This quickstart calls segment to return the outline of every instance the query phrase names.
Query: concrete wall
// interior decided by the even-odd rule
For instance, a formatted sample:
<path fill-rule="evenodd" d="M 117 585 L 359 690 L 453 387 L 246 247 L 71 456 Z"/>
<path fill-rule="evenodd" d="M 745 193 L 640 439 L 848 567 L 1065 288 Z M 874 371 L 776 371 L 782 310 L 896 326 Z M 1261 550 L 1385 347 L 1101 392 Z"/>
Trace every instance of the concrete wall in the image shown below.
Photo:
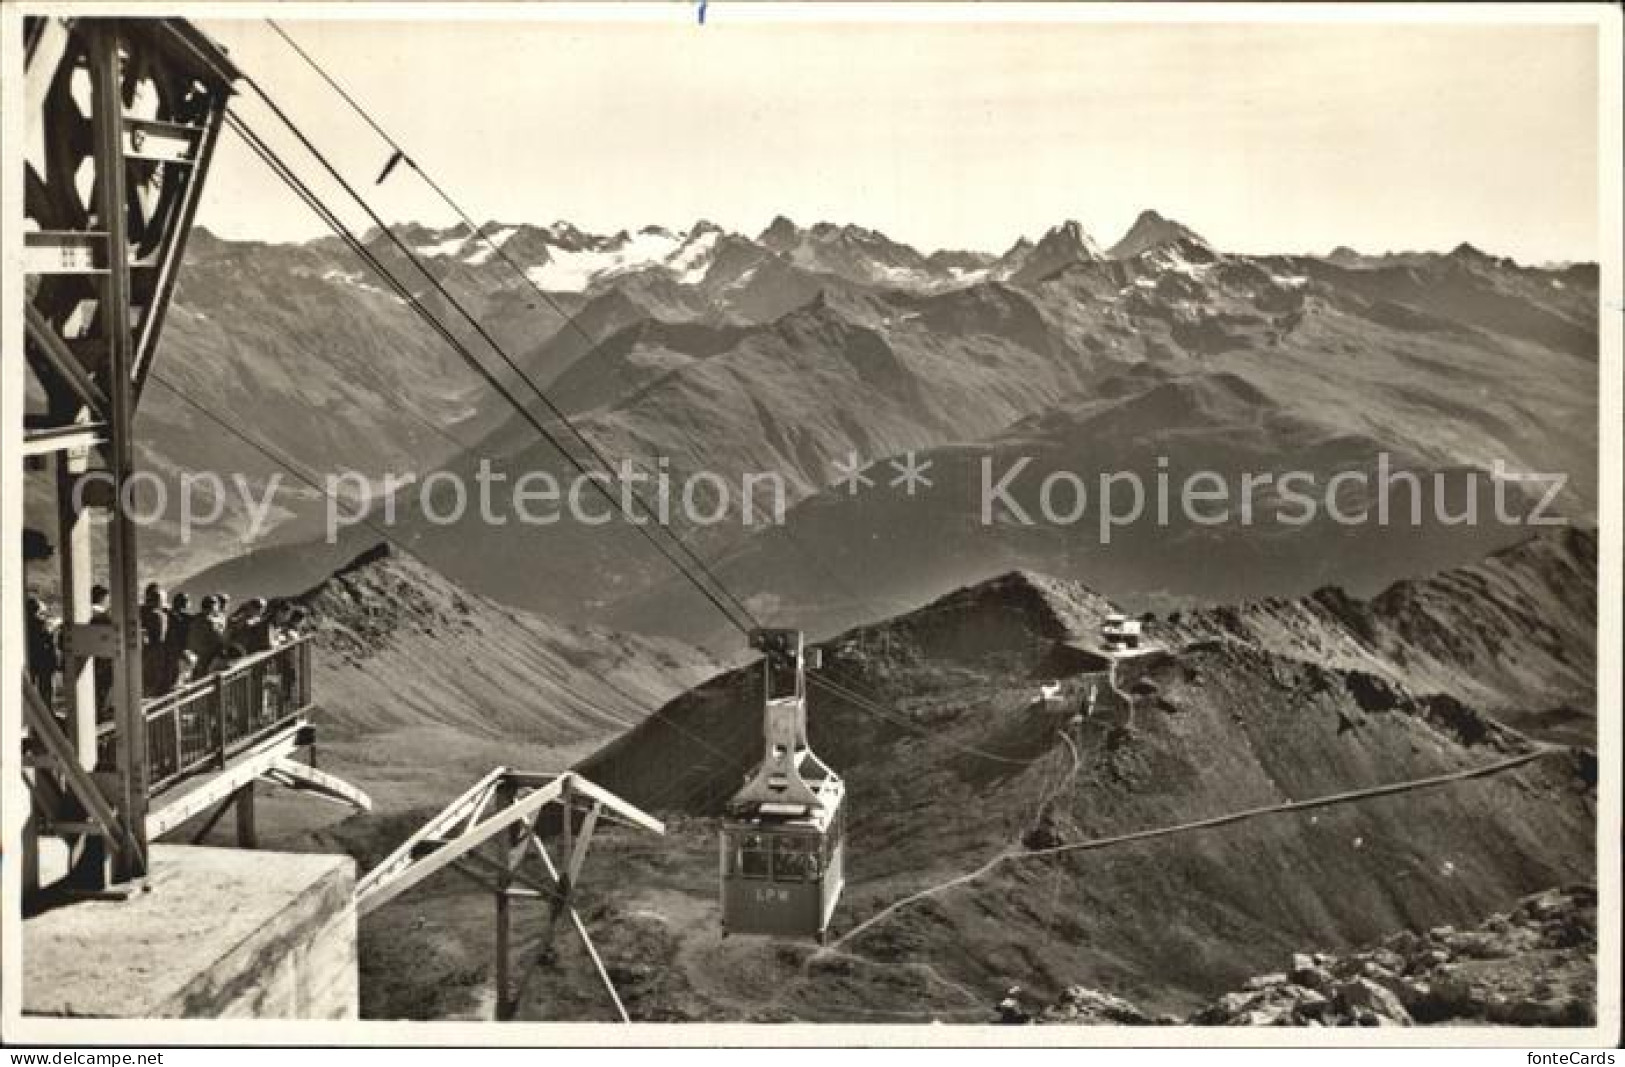
<path fill-rule="evenodd" d="M 24 926 L 24 1008 L 32 1014 L 119 1017 L 350 1019 L 359 1014 L 357 921 L 352 899 L 355 877 L 354 863 L 348 857 L 154 845 L 150 889 L 123 901 L 89 901 L 66 904 L 29 919 Z"/>

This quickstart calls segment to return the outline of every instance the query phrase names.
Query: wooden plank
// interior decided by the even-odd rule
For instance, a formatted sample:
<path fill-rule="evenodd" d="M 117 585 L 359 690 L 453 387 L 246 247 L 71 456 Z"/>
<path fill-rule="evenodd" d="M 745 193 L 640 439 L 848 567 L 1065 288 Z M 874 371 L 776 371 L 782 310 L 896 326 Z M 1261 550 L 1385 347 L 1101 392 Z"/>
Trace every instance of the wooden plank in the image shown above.
<path fill-rule="evenodd" d="M 629 1017 L 607 972 L 574 905 L 567 900 L 562 900 L 562 910 L 568 912 L 576 930 L 593 961 L 601 980 L 608 991 L 622 1022 L 630 1022 Z M 534 838 L 536 848 L 549 872 L 556 882 L 560 880 L 560 872 L 553 862 L 539 838 Z M 556 908 L 554 914 L 555 921 L 560 909 Z M 549 926 L 549 940 L 553 927 Z M 541 948 L 547 947 L 545 941 Z"/>
<path fill-rule="evenodd" d="M 620 799 L 572 773 L 558 776 L 545 785 L 473 823 L 465 823 L 469 807 L 483 800 L 486 790 L 500 788 L 509 772 L 498 767 L 416 833 L 357 884 L 356 903 L 362 915 L 372 911 L 472 851 L 498 833 L 534 817 L 547 804 L 559 801 L 566 787 L 591 795 L 609 810 L 618 806 L 632 817 L 664 830 L 663 825 Z M 435 839 L 439 847 L 427 855 L 415 855 L 420 844 Z M 463 821 L 465 825 L 454 837 L 436 838 L 447 828 Z M 559 877 L 537 838 L 536 843 L 554 879 Z"/>
<path fill-rule="evenodd" d="M 565 775 L 560 780 L 561 799 L 560 860 L 565 863 L 565 875 L 560 882 L 561 889 L 565 897 L 569 897 L 572 887 L 572 883 L 568 875 L 569 868 L 568 863 L 574 853 L 573 839 L 574 825 L 573 794 L 573 775 Z"/>

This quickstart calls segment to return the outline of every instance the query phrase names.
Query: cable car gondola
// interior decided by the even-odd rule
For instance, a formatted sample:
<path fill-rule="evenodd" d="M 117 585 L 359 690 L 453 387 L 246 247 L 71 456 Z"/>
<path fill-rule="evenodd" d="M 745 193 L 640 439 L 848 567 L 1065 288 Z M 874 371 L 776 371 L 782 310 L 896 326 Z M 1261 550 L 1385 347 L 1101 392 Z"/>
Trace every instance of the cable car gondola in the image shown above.
<path fill-rule="evenodd" d="M 723 935 L 738 933 L 825 939 L 829 922 L 844 886 L 844 782 L 808 747 L 806 715 L 806 670 L 809 665 L 800 630 L 766 629 L 752 632 L 751 645 L 764 653 L 764 756 L 743 787 L 730 799 L 720 838 L 720 871 Z M 819 667 L 814 649 L 812 669 Z"/>

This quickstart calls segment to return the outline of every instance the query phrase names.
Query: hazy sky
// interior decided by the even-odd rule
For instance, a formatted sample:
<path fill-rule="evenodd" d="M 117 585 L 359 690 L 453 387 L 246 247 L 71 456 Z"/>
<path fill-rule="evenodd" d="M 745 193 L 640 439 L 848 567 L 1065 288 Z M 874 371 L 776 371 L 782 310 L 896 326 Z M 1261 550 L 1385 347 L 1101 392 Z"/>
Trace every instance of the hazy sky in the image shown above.
<path fill-rule="evenodd" d="M 562 218 L 597 232 L 657 223 L 680 228 L 701 217 L 753 235 L 780 212 L 801 222 L 859 222 L 921 247 L 997 250 L 1072 217 L 1108 246 L 1146 206 L 1187 223 L 1224 249 L 1251 252 L 1449 248 L 1464 240 L 1527 261 L 1597 257 L 1597 60 L 1594 28 L 1553 26 L 737 24 L 714 2 L 707 23 L 285 21 L 285 25 L 476 218 L 545 223 Z M 206 21 L 201 24 L 299 120 L 350 176 L 370 185 L 389 151 L 261 21 Z M 201 221 L 222 234 L 269 239 L 308 238 L 320 225 L 228 134 L 212 174 Z M 375 194 L 388 218 L 450 221 L 433 197 L 403 169 Z M 241 113 L 269 132 L 264 110 L 244 91 Z"/>

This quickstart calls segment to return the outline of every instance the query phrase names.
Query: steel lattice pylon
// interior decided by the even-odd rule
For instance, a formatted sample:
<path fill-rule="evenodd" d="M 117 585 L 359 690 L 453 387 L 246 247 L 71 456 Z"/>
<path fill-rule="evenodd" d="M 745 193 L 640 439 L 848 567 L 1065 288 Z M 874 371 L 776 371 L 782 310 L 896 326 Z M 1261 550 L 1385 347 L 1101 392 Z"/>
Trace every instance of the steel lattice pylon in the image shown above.
<path fill-rule="evenodd" d="M 42 401 L 25 413 L 24 462 L 54 465 L 63 626 L 64 715 L 31 692 L 24 702 L 29 737 L 28 776 L 36 805 L 69 843 L 75 884 L 91 891 L 139 881 L 147 873 L 147 782 L 134 525 L 119 502 L 134 471 L 134 428 L 139 393 L 152 359 L 236 72 L 219 47 L 181 20 L 29 17 L 25 22 L 25 192 L 26 356 Z M 95 565 L 91 516 L 104 513 L 111 626 L 92 625 L 90 596 Z M 110 760 L 98 761 L 98 712 L 93 663 L 109 661 L 115 741 Z"/>
<path fill-rule="evenodd" d="M 494 968 L 497 1018 L 511 1018 L 521 991 L 511 980 L 511 902 L 515 899 L 541 899 L 550 903 L 549 917 L 540 945 L 545 952 L 560 917 L 568 914 L 622 1020 L 628 1021 L 627 1014 L 571 898 L 601 817 L 663 835 L 665 824 L 576 773 L 542 774 L 518 772 L 498 767 L 446 807 L 357 883 L 356 904 L 360 914 L 370 913 L 441 870 L 453 869 L 493 894 L 496 926 Z M 545 816 L 557 816 L 559 858 L 556 863 L 541 838 Z"/>

